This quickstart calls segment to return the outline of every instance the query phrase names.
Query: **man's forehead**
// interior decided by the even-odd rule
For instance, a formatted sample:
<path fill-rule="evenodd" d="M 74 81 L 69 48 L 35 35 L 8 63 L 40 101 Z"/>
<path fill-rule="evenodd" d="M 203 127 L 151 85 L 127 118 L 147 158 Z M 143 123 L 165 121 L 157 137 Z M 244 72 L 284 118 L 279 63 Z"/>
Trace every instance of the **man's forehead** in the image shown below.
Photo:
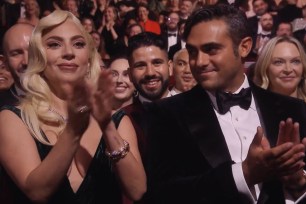
<path fill-rule="evenodd" d="M 135 61 L 135 56 L 136 58 L 141 57 L 145 57 L 150 58 L 148 57 L 153 57 L 152 54 L 153 53 L 155 54 L 153 55 L 164 56 L 165 56 L 166 51 L 165 51 L 158 47 L 153 45 L 149 46 L 143 46 L 138 48 L 133 51 L 132 56 Z"/>

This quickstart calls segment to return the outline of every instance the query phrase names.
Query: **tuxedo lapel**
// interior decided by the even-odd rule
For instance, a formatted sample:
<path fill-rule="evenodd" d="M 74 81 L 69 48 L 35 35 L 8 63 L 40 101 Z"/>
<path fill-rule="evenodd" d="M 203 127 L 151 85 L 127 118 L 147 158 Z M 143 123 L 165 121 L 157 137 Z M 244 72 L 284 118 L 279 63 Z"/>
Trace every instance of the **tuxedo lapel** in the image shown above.
<path fill-rule="evenodd" d="M 184 117 L 190 133 L 195 141 L 198 145 L 200 150 L 203 155 L 213 168 L 225 162 L 231 161 L 230 153 L 227 147 L 225 139 L 209 98 L 206 92 L 198 85 L 194 88 L 187 94 L 185 108 L 182 112 L 182 117 Z"/>

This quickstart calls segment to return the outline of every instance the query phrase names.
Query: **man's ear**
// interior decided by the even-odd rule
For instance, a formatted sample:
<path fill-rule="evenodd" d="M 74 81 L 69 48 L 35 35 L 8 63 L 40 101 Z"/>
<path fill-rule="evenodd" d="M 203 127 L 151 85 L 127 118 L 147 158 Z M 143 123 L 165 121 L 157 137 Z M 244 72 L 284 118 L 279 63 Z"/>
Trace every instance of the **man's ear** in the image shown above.
<path fill-rule="evenodd" d="M 250 37 L 246 37 L 242 39 L 239 45 L 238 50 L 241 57 L 246 57 L 249 53 L 251 51 L 252 45 L 252 38 Z"/>
<path fill-rule="evenodd" d="M 170 60 L 168 62 L 169 76 L 172 76 L 173 74 L 173 62 L 174 61 Z"/>

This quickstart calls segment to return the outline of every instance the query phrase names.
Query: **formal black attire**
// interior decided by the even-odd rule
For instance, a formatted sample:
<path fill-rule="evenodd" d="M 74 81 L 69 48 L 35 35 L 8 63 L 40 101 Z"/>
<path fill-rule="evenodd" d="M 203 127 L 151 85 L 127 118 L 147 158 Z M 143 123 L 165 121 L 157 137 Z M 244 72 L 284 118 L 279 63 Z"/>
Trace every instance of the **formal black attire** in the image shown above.
<path fill-rule="evenodd" d="M 146 162 L 146 167 L 148 179 L 148 192 L 146 196 L 147 200 L 151 203 L 176 203 L 211 204 L 215 203 L 219 204 L 224 203 L 250 203 L 245 196 L 238 192 L 232 173 L 231 167 L 233 163 L 223 133 L 216 115 L 211 101 L 206 91 L 198 85 L 189 91 L 169 98 L 163 99 L 156 103 L 150 104 L 148 112 L 148 126 L 146 134 L 148 141 L 148 152 Z M 263 127 L 267 138 L 272 146 L 276 145 L 280 121 L 290 117 L 295 121 L 300 122 L 300 127 L 301 135 L 305 135 L 306 121 L 306 110 L 304 102 L 297 99 L 279 95 L 262 89 L 251 84 L 251 88 Z M 271 181 L 263 183 L 258 203 L 284 204 L 284 197 L 281 183 L 275 179 Z"/>
<path fill-rule="evenodd" d="M 84 178 L 77 192 L 74 192 L 66 175 L 56 191 L 47 202 L 50 204 L 102 204 L 100 203 L 118 204 L 122 204 L 122 193 L 112 169 L 110 160 L 105 154 L 106 145 L 102 137 Z M 0 203 L 24 204 L 28 204 L 32 203 L 25 195 L 15 184 L 2 168 L 0 176 Z M 52 147 L 44 144 L 35 139 L 35 141 L 39 155 L 42 160 L 48 155 Z M 3 106 L 0 111 L 4 109 L 12 111 L 20 117 L 20 110 L 12 106 Z M 117 127 L 124 113 L 120 112 L 112 117 Z"/>
<path fill-rule="evenodd" d="M 182 44 L 180 40 L 179 42 L 169 48 L 168 55 L 169 59 L 173 60 L 174 54 L 178 51 L 182 49 Z"/>
<path fill-rule="evenodd" d="M 170 32 L 166 29 L 164 30 L 162 30 L 161 35 L 162 38 L 165 43 L 166 43 L 168 49 L 169 46 L 169 33 L 171 33 L 170 35 L 175 35 L 176 39 L 176 43 L 174 45 L 178 43 L 180 43 L 181 39 L 179 35 L 178 36 L 178 31 Z M 170 49 L 169 47 L 168 51 Z"/>

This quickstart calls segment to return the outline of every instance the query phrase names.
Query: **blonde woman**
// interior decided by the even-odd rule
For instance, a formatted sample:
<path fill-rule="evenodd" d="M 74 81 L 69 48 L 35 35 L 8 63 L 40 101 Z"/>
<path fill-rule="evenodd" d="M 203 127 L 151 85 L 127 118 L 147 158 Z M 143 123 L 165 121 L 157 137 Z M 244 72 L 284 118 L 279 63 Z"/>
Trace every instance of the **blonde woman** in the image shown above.
<path fill-rule="evenodd" d="M 305 80 L 306 74 L 306 56 L 304 50 L 302 46 L 297 39 L 291 37 L 283 36 L 281 37 L 276 37 L 270 40 L 266 45 L 259 56 L 255 66 L 255 82 L 260 86 L 265 89 L 281 94 L 290 96 L 301 99 L 306 101 L 306 84 Z"/>
<path fill-rule="evenodd" d="M 123 118 L 117 130 L 111 120 L 113 89 L 112 77 L 110 72 L 105 70 L 101 71 L 96 50 L 90 36 L 84 29 L 79 20 L 69 12 L 57 10 L 40 21 L 34 32 L 30 42 L 28 68 L 23 79 L 23 85 L 27 93 L 26 97 L 17 108 L 13 107 L 4 107 L 0 113 L 0 161 L 6 174 L 5 180 L 10 183 L 11 200 L 15 203 L 30 203 L 34 202 L 61 203 L 121 203 L 121 188 L 126 196 L 133 200 L 139 200 L 146 190 L 146 178 L 139 153 L 134 129 L 127 117 Z"/>

